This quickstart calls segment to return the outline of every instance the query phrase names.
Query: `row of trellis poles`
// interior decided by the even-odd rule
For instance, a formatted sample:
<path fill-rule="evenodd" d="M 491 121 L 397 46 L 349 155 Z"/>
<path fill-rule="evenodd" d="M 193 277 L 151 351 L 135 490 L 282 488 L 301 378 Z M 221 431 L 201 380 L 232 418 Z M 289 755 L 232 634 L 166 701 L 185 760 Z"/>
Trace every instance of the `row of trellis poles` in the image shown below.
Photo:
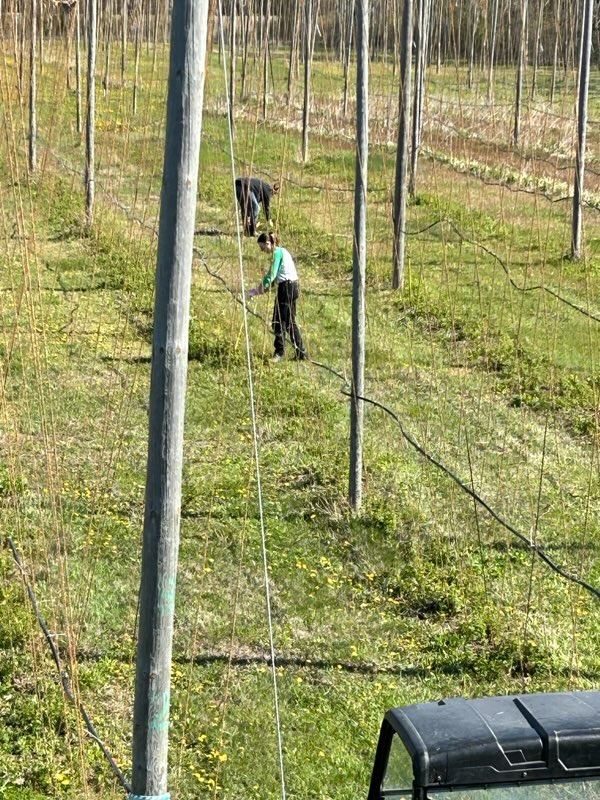
<path fill-rule="evenodd" d="M 397 289 L 403 286 L 407 198 L 415 193 L 427 69 L 433 52 L 444 53 L 442 29 L 455 38 L 456 53 L 469 52 L 469 75 L 475 58 L 475 41 L 479 42 L 481 63 L 488 57 L 488 101 L 491 97 L 495 53 L 503 51 L 505 60 L 512 56 L 516 69 L 513 146 L 519 146 L 524 71 L 530 50 L 538 55 L 542 36 L 554 31 L 553 64 L 556 72 L 559 52 L 566 65 L 579 26 L 577 139 L 574 183 L 571 256 L 578 260 L 582 254 L 582 219 L 588 92 L 594 24 L 594 0 L 585 0 L 580 14 L 578 8 L 561 39 L 558 26 L 542 25 L 543 5 L 538 4 L 535 31 L 535 46 L 531 49 L 530 0 L 520 4 L 516 38 L 500 34 L 498 19 L 518 20 L 502 0 L 489 0 L 484 36 L 475 37 L 481 15 L 470 17 L 467 8 L 454 27 L 455 12 L 449 11 L 445 26 L 440 27 L 440 0 L 416 0 L 384 3 L 383 16 L 399 34 L 399 46 L 393 50 L 399 73 L 399 118 L 394 191 L 392 285 Z M 94 210 L 95 161 L 94 148 L 96 71 L 96 45 L 101 30 L 104 49 L 104 87 L 108 85 L 111 42 L 121 43 L 121 80 L 124 80 L 128 42 L 133 33 L 137 66 L 143 38 L 157 46 L 161 33 L 163 40 L 169 27 L 168 16 L 159 3 L 125 2 L 87 0 L 82 5 L 76 0 L 57 3 L 51 14 L 47 6 L 34 0 L 20 4 L 13 0 L 0 10 L 0 26 L 5 40 L 13 41 L 21 85 L 24 76 L 25 30 L 29 28 L 29 169 L 35 172 L 37 161 L 36 80 L 44 62 L 44 40 L 52 41 L 53 34 L 66 35 L 75 49 L 78 129 L 81 125 L 81 48 L 87 46 L 86 160 L 85 169 L 86 218 L 92 222 Z M 314 57 L 317 28 L 322 38 L 332 37 L 344 66 L 344 112 L 347 108 L 347 82 L 352 39 L 356 40 L 358 54 L 363 53 L 363 36 L 367 55 L 364 65 L 359 57 L 358 95 L 360 99 L 368 59 L 387 52 L 388 27 L 378 34 L 374 12 L 354 23 L 344 4 L 330 0 L 298 0 L 286 6 L 273 0 L 259 5 L 251 0 L 230 0 L 229 13 L 230 78 L 234 81 L 239 38 L 243 63 L 240 85 L 242 93 L 250 35 L 263 58 L 263 116 L 267 110 L 270 41 L 290 36 L 288 99 L 291 103 L 295 69 L 303 61 L 302 157 L 308 161 L 311 96 L 311 64 Z M 354 420 L 350 498 L 355 509 L 360 506 L 360 482 L 356 478 L 360 456 L 359 416 Z M 354 375 L 356 394 L 362 393 L 358 355 Z M 354 344 L 359 346 L 360 314 L 355 318 Z M 366 150 L 357 163 L 358 172 L 366 171 Z M 134 112 L 138 96 L 136 67 L 133 96 Z M 231 92 L 230 117 L 235 117 L 235 92 Z M 357 148 L 367 133 L 357 129 Z M 356 247 L 363 252 L 357 228 Z M 369 44 L 369 33 L 377 44 Z M 435 30 L 437 45 L 431 39 Z M 357 220 L 363 212 L 357 208 Z"/>
<path fill-rule="evenodd" d="M 535 89 L 535 73 L 545 40 L 553 59 L 553 88 L 559 63 L 566 69 L 571 60 L 578 63 L 579 101 L 572 234 L 572 257 L 581 258 L 582 236 L 581 214 L 584 180 L 587 101 L 593 34 L 600 26 L 594 24 L 594 0 L 572 5 L 573 16 L 564 18 L 565 26 L 558 25 L 559 15 L 571 7 L 566 0 L 556 0 L 553 23 L 543 16 L 545 3 L 523 0 L 517 12 L 501 0 L 490 0 L 482 15 L 476 2 L 449 4 L 443 26 L 440 0 L 418 0 L 413 10 L 413 0 L 374 0 L 371 13 L 379 6 L 386 23 L 382 31 L 379 14 L 369 13 L 370 36 L 377 44 L 370 47 L 371 58 L 387 53 L 390 35 L 394 34 L 394 63 L 398 65 L 400 82 L 398 147 L 394 202 L 393 286 L 401 287 L 403 277 L 406 182 L 410 195 L 415 193 L 425 88 L 425 73 L 434 52 L 448 56 L 448 42 L 453 39 L 455 58 L 468 57 L 471 76 L 474 61 L 487 62 L 488 103 L 493 99 L 494 62 L 502 52 L 505 63 L 512 59 L 516 69 L 512 146 L 519 148 L 523 100 L 523 76 L 526 65 L 533 59 L 532 93 Z M 0 32 L 13 44 L 22 92 L 26 46 L 29 42 L 30 170 L 36 169 L 36 78 L 44 63 L 44 41 L 52 42 L 55 35 L 66 36 L 75 53 L 78 131 L 82 127 L 81 78 L 81 48 L 87 46 L 86 213 L 90 221 L 93 215 L 94 151 L 94 115 L 96 71 L 96 41 L 103 41 L 103 87 L 108 90 L 111 49 L 115 41 L 121 45 L 121 82 L 125 80 L 128 41 L 134 40 L 136 66 L 132 93 L 134 113 L 138 102 L 138 68 L 143 40 L 155 46 L 166 37 L 169 25 L 167 10 L 158 2 L 103 0 L 67 0 L 49 5 L 43 0 L 13 0 L 0 7 Z M 308 160 L 311 98 L 311 69 L 318 29 L 323 43 L 333 42 L 332 52 L 339 53 L 344 69 L 344 108 L 346 112 L 349 58 L 354 31 L 351 17 L 341 0 L 296 0 L 288 5 L 272 0 L 260 4 L 254 0 L 229 0 L 230 77 L 234 86 L 238 49 L 243 56 L 239 87 L 243 96 L 250 39 L 255 38 L 255 51 L 263 54 L 263 113 L 266 117 L 271 40 L 289 36 L 288 102 L 292 100 L 296 67 L 303 61 L 302 159 Z M 414 88 L 411 98 L 412 53 L 407 42 L 414 43 Z M 236 92 L 231 92 L 230 117 L 234 121 Z M 214 16 L 215 0 L 211 0 L 210 16 Z"/>
<path fill-rule="evenodd" d="M 367 35 L 371 37 L 370 58 L 386 58 L 390 36 L 393 40 L 394 62 L 400 77 L 399 123 L 394 200 L 394 233 L 392 283 L 395 288 L 402 287 L 404 271 L 404 237 L 407 193 L 415 196 L 418 158 L 422 130 L 426 71 L 435 52 L 437 70 L 449 54 L 452 41 L 454 60 L 468 59 L 468 81 L 471 86 L 475 62 L 487 70 L 487 103 L 493 103 L 494 69 L 496 62 L 515 66 L 514 121 L 511 144 L 516 149 L 520 147 L 523 109 L 523 83 L 526 66 L 532 66 L 531 93 L 536 93 L 537 73 L 544 52 L 552 52 L 552 73 L 550 101 L 554 99 L 557 73 L 577 64 L 579 93 L 577 123 L 576 166 L 573 189 L 572 258 L 579 259 L 582 254 L 582 214 L 587 116 L 587 101 L 593 32 L 600 29 L 594 22 L 594 0 L 583 0 L 583 4 L 566 0 L 556 0 L 551 14 L 543 15 L 547 0 L 527 0 L 515 5 L 502 0 L 489 0 L 481 14 L 480 4 L 473 1 L 453 3 L 440 0 L 373 0 L 367 23 Z M 344 116 L 347 111 L 349 57 L 353 36 L 358 39 L 347 5 L 339 0 L 297 0 L 287 5 L 271 0 L 260 5 L 252 0 L 229 0 L 230 79 L 233 87 L 238 49 L 242 52 L 240 96 L 244 96 L 249 33 L 253 31 L 256 49 L 263 52 L 263 118 L 267 115 L 268 69 L 271 42 L 289 38 L 288 103 L 292 103 L 296 69 L 303 60 L 302 159 L 308 161 L 311 96 L 311 65 L 314 55 L 317 29 L 329 51 L 338 54 L 344 70 Z M 233 125 L 235 115 L 235 94 L 232 90 L 230 98 L 230 116 Z"/>

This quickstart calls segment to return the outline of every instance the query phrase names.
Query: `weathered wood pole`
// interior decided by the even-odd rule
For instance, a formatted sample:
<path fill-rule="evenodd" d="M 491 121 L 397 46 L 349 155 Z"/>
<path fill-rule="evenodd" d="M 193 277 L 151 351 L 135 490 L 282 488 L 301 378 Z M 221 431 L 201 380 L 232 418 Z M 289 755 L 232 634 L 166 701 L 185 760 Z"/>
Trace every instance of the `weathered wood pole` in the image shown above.
<path fill-rule="evenodd" d="M 520 36 L 517 71 L 515 97 L 515 113 L 512 140 L 515 147 L 519 145 L 520 138 L 523 80 L 527 51 L 527 24 L 528 0 L 522 0 L 522 5 L 521 32 Z"/>
<path fill-rule="evenodd" d="M 346 117 L 348 105 L 348 94 L 349 78 L 351 59 L 354 14 L 350 13 L 348 16 L 346 31 L 340 31 L 340 38 L 342 38 L 344 34 L 347 35 L 347 40 L 345 44 L 344 65 L 344 78 L 343 101 L 343 116 Z"/>
<path fill-rule="evenodd" d="M 76 123 L 78 135 L 82 133 L 82 113 L 81 90 L 81 11 L 80 6 L 81 0 L 78 0 L 75 5 L 76 23 Z"/>
<path fill-rule="evenodd" d="M 489 52 L 488 75 L 487 98 L 488 105 L 493 104 L 494 94 L 493 86 L 494 76 L 494 64 L 496 45 L 498 22 L 498 18 L 499 0 L 492 0 L 492 14 L 490 40 Z"/>
<path fill-rule="evenodd" d="M 179 537 L 184 413 L 187 372 L 189 310 L 207 36 L 208 0 L 173 0 L 169 82 L 155 290 L 154 323 L 149 416 L 149 430 L 135 692 L 133 738 L 132 795 L 164 796 L 167 790 L 167 764 L 173 622 Z"/>
<path fill-rule="evenodd" d="M 294 13 L 291 34 L 289 64 L 287 90 L 287 100 L 288 108 L 291 106 L 293 99 L 294 80 L 297 60 L 298 60 L 298 47 L 299 33 L 300 15 L 299 10 L 300 0 L 294 0 Z"/>
<path fill-rule="evenodd" d="M 230 24 L 229 55 L 230 59 L 229 64 L 229 115 L 232 134 L 234 133 L 235 117 L 235 102 L 236 92 L 235 88 L 236 78 L 236 60 L 237 56 L 236 49 L 236 40 L 237 18 L 236 12 L 237 4 L 237 0 L 231 0 L 230 13 Z"/>
<path fill-rule="evenodd" d="M 312 31 L 313 19 L 313 0 L 304 0 L 305 4 L 304 33 L 304 86 L 303 107 L 302 130 L 302 160 L 305 164 L 308 159 L 308 144 L 310 111 L 310 102 L 312 49 L 311 46 L 313 39 Z"/>
<path fill-rule="evenodd" d="M 412 0 L 405 0 L 403 9 L 401 39 L 400 73 L 399 122 L 395 174 L 393 223 L 394 223 L 392 288 L 402 288 L 404 279 L 405 237 L 406 206 L 407 198 L 408 141 L 410 118 L 412 45 L 412 35 L 413 19 Z"/>
<path fill-rule="evenodd" d="M 127 66 L 128 27 L 128 0 L 121 0 L 122 9 L 121 28 L 121 85 L 125 86 L 125 81 Z"/>
<path fill-rule="evenodd" d="M 421 144 L 422 128 L 422 112 L 424 100 L 429 28 L 428 20 L 430 8 L 430 0 L 419 0 L 418 7 L 418 34 L 414 37 L 416 45 L 415 64 L 415 84 L 413 98 L 412 129 L 412 140 L 410 150 L 410 169 L 408 181 L 408 188 L 409 196 L 414 197 L 416 190 L 416 179 L 419 153 Z"/>
<path fill-rule="evenodd" d="M 593 0 L 585 0 L 584 15 L 582 28 L 579 71 L 578 124 L 578 133 L 576 157 L 576 166 L 574 179 L 573 202 L 572 237 L 571 254 L 574 261 L 580 259 L 582 254 L 582 209 L 585 163 L 586 135 L 588 103 L 589 77 L 590 70 L 592 35 L 593 13 Z"/>
<path fill-rule="evenodd" d="M 37 166 L 37 90 L 36 67 L 37 23 L 37 0 L 31 0 L 30 8 L 31 12 L 30 41 L 29 64 L 30 68 L 29 99 L 29 127 L 28 160 L 29 172 L 34 173 Z"/>
<path fill-rule="evenodd" d="M 353 271 L 352 318 L 352 373 L 350 445 L 349 501 L 354 511 L 359 511 L 362 503 L 362 458 L 364 402 L 358 398 L 364 396 L 366 250 L 367 183 L 368 175 L 368 124 L 369 0 L 356 0 L 357 87 L 356 92 L 356 146 L 354 212 Z"/>
<path fill-rule="evenodd" d="M 95 191 L 95 111 L 96 89 L 95 78 L 97 34 L 97 0 L 88 0 L 88 37 L 87 103 L 86 126 L 86 156 L 85 179 L 85 214 L 88 225 L 93 222 Z"/>

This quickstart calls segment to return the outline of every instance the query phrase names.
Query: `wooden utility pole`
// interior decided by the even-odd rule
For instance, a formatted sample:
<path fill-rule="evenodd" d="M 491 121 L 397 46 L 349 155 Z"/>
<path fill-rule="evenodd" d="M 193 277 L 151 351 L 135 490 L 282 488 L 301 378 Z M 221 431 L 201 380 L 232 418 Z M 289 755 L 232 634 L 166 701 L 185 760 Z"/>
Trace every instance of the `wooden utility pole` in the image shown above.
<path fill-rule="evenodd" d="M 294 0 L 294 13 L 291 34 L 289 64 L 287 91 L 287 99 L 288 109 L 291 105 L 293 100 L 293 93 L 295 73 L 298 57 L 298 48 L 300 17 L 301 16 L 299 12 L 300 0 Z"/>
<path fill-rule="evenodd" d="M 37 23 L 37 0 L 31 0 L 30 53 L 30 76 L 29 93 L 29 143 L 28 154 L 29 170 L 31 173 L 35 172 L 37 165 L 37 112 L 36 114 L 37 96 L 36 65 Z"/>
<path fill-rule="evenodd" d="M 311 46 L 313 39 L 312 31 L 313 17 L 313 0 L 305 0 L 304 37 L 304 87 L 303 108 L 302 131 L 302 161 L 306 163 L 308 156 L 308 142 L 310 111 L 311 66 L 312 58 L 312 51 Z"/>
<path fill-rule="evenodd" d="M 122 13 L 121 18 L 121 85 L 125 87 L 127 64 L 128 29 L 128 0 L 121 0 Z"/>
<path fill-rule="evenodd" d="M 237 55 L 236 51 L 237 5 L 237 0 L 231 0 L 230 13 L 229 61 L 229 115 L 232 134 L 234 132 L 235 118 L 234 112 L 235 104 L 236 90 L 235 86 L 236 82 L 236 59 Z"/>
<path fill-rule="evenodd" d="M 75 21 L 76 27 L 76 119 L 77 133 L 81 135 L 82 129 L 82 115 L 81 92 L 81 19 L 80 0 L 75 3 L 75 11 L 76 17 Z"/>
<path fill-rule="evenodd" d="M 494 75 L 494 64 L 498 22 L 498 18 L 499 0 L 492 0 L 492 14 L 489 52 L 488 75 L 487 100 L 488 105 L 492 104 L 494 97 L 493 87 Z"/>
<path fill-rule="evenodd" d="M 344 79 L 343 102 L 343 115 L 345 119 L 347 113 L 348 97 L 349 74 L 350 70 L 352 43 L 354 14 L 350 13 L 348 16 L 347 25 L 347 32 L 343 31 L 340 31 L 340 38 L 347 34 L 347 40 L 345 44 L 344 65 Z"/>
<path fill-rule="evenodd" d="M 86 126 L 86 151 L 85 190 L 86 194 L 85 213 L 87 224 L 91 225 L 93 221 L 95 190 L 95 79 L 97 32 L 97 0 L 88 0 L 88 37 L 87 109 Z"/>
<path fill-rule="evenodd" d="M 366 249 L 367 180 L 368 176 L 368 120 L 369 0 L 356 0 L 357 89 L 356 94 L 356 152 L 354 206 L 352 327 L 352 374 L 349 494 L 350 503 L 354 511 L 360 510 L 362 499 L 362 453 L 364 402 L 360 399 L 364 394 Z"/>
<path fill-rule="evenodd" d="M 179 539 L 184 412 L 187 372 L 189 310 L 206 53 L 208 0 L 173 0 L 169 83 L 155 291 L 154 323 L 149 418 L 149 431 L 137 654 L 133 736 L 132 789 L 133 795 L 162 797 L 167 792 L 167 762 L 173 622 Z"/>
<path fill-rule="evenodd" d="M 263 31 L 264 29 L 263 48 L 263 94 L 262 117 L 265 121 L 267 117 L 268 93 L 268 76 L 270 60 L 270 39 L 271 17 L 271 7 L 270 0 L 266 0 L 266 4 Z"/>
<path fill-rule="evenodd" d="M 412 141 L 410 151 L 410 171 L 408 181 L 408 191 L 410 196 L 414 197 L 416 190 L 416 181 L 418 160 L 421 143 L 422 129 L 422 113 L 424 100 L 429 31 L 430 0 L 418 0 L 418 33 L 416 37 L 415 74 L 415 83 L 413 99 L 412 132 Z"/>
<path fill-rule="evenodd" d="M 399 125 L 396 157 L 393 218 L 394 226 L 393 253 L 393 269 L 392 284 L 393 288 L 402 288 L 404 278 L 405 232 L 407 189 L 406 181 L 408 154 L 408 137 L 410 118 L 411 78 L 413 13 L 412 8 L 412 0 L 404 0 L 402 21 L 400 69 Z"/>
<path fill-rule="evenodd" d="M 513 132 L 513 144 L 515 147 L 519 145 L 520 137 L 521 115 L 523 80 L 527 51 L 527 26 L 528 0 L 522 0 L 522 13 L 517 72 L 515 96 L 515 114 Z"/>
<path fill-rule="evenodd" d="M 581 259 L 582 241 L 582 210 L 585 158 L 588 96 L 591 53 L 593 14 L 593 0 L 585 0 L 584 15 L 582 28 L 579 69 L 578 127 L 578 136 L 576 156 L 576 165 L 574 181 L 572 236 L 571 253 L 573 260 Z"/>

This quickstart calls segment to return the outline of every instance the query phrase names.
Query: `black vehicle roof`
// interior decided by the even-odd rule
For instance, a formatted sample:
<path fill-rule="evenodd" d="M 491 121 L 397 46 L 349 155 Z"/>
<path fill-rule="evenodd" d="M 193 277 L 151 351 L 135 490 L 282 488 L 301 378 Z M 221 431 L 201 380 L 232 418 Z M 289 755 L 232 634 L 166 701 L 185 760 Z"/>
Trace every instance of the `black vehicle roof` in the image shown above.
<path fill-rule="evenodd" d="M 384 719 L 401 737 L 412 758 L 415 783 L 421 787 L 452 786 L 535 780 L 560 779 L 572 777 L 600 776 L 600 692 L 589 691 L 503 696 L 469 700 L 455 698 L 391 709 Z"/>

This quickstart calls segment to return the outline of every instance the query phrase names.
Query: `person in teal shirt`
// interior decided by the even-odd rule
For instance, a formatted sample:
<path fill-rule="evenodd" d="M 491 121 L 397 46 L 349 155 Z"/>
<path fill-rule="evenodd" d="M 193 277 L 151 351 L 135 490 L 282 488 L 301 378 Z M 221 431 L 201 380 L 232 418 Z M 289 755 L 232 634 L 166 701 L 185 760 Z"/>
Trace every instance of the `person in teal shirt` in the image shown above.
<path fill-rule="evenodd" d="M 272 329 L 274 336 L 274 362 L 284 359 L 286 334 L 287 332 L 294 348 L 296 360 L 304 360 L 308 357 L 302 341 L 301 333 L 296 321 L 296 308 L 299 292 L 298 273 L 292 256 L 286 248 L 279 246 L 278 237 L 273 233 L 261 233 L 257 240 L 260 249 L 265 253 L 274 255 L 269 271 L 264 276 L 259 286 L 247 292 L 247 297 L 251 298 L 263 294 L 275 285 L 277 289 L 273 312 Z"/>

